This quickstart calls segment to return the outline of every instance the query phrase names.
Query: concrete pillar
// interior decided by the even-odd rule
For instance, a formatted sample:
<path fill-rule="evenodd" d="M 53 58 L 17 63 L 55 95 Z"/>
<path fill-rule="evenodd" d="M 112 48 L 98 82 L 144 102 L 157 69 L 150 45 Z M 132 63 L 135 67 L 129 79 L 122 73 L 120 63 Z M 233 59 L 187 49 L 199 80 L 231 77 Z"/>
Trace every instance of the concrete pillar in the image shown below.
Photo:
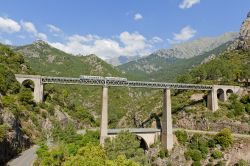
<path fill-rule="evenodd" d="M 207 97 L 207 102 L 208 108 L 214 112 L 215 111 L 218 109 L 218 105 L 217 92 L 217 88 L 214 88 L 214 86 L 210 92 L 209 90 L 209 93 Z"/>
<path fill-rule="evenodd" d="M 161 143 L 164 149 L 171 150 L 172 150 L 173 146 L 173 133 L 172 124 L 171 101 L 171 96 L 170 89 L 164 89 L 163 96 L 163 106 L 162 123 L 162 128 L 161 139 Z"/>
<path fill-rule="evenodd" d="M 100 137 L 100 144 L 103 145 L 108 135 L 108 87 L 106 86 L 104 86 L 103 89 L 102 106 L 101 120 Z"/>
<path fill-rule="evenodd" d="M 34 98 L 35 102 L 39 102 L 37 103 L 42 102 L 43 102 L 43 91 L 44 85 L 42 84 L 40 79 L 38 79 L 34 81 L 34 87 L 35 85 L 34 90 Z"/>

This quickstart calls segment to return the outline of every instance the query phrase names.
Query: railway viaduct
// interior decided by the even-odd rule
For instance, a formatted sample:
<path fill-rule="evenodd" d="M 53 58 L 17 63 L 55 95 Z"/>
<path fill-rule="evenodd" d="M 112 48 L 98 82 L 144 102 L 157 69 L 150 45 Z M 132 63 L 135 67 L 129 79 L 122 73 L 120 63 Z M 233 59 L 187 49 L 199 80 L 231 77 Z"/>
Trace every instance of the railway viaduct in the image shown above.
<path fill-rule="evenodd" d="M 146 142 L 148 146 L 153 143 L 155 139 L 160 133 L 162 146 L 166 149 L 171 150 L 173 147 L 173 130 L 172 126 L 171 103 L 171 89 L 196 90 L 203 90 L 208 91 L 207 102 L 208 108 L 212 111 L 216 111 L 218 108 L 218 99 L 225 101 L 228 99 L 229 94 L 239 92 L 240 88 L 239 86 L 215 85 L 184 84 L 178 83 L 151 82 L 137 81 L 133 81 L 111 80 L 105 78 L 101 79 L 95 78 L 83 79 L 79 78 L 59 77 L 55 77 L 35 75 L 24 75 L 16 74 L 16 80 L 22 84 L 28 80 L 32 81 L 34 84 L 34 100 L 37 102 L 43 102 L 43 89 L 45 84 L 76 84 L 101 86 L 103 86 L 102 102 L 102 106 L 100 134 L 100 143 L 104 144 L 105 139 L 108 137 L 113 137 L 122 130 L 120 129 L 108 129 L 108 87 L 121 87 L 142 88 L 163 89 L 163 99 L 162 122 L 162 130 L 150 129 L 130 129 L 130 132 L 132 132 L 139 136 Z"/>

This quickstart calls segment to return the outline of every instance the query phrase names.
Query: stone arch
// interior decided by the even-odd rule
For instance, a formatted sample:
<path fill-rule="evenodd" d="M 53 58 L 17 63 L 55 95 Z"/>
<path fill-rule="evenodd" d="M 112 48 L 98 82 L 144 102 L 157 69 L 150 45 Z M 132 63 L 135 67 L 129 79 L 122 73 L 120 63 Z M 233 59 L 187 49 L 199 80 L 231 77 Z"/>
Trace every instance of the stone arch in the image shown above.
<path fill-rule="evenodd" d="M 33 88 L 34 100 L 37 102 L 42 102 L 43 100 L 43 85 L 41 81 L 41 76 L 27 75 L 22 75 L 16 74 L 15 77 L 16 75 L 16 80 L 21 84 L 25 86 L 25 83 L 28 82 L 33 82 L 32 85 L 33 83 Z"/>
<path fill-rule="evenodd" d="M 35 85 L 34 81 L 30 79 L 25 79 L 27 80 L 23 80 L 21 84 L 25 87 L 31 89 L 34 93 Z"/>
<path fill-rule="evenodd" d="M 235 92 L 231 89 L 227 89 L 226 92 L 227 95 L 229 95 Z"/>
<path fill-rule="evenodd" d="M 149 148 L 149 146 L 145 139 L 140 135 L 136 134 L 137 139 L 140 141 L 140 147 L 144 149 L 144 150 L 148 150 Z"/>
<path fill-rule="evenodd" d="M 225 98 L 224 94 L 224 90 L 220 88 L 221 89 L 217 89 L 217 98 L 222 101 L 224 101 L 224 96 Z"/>

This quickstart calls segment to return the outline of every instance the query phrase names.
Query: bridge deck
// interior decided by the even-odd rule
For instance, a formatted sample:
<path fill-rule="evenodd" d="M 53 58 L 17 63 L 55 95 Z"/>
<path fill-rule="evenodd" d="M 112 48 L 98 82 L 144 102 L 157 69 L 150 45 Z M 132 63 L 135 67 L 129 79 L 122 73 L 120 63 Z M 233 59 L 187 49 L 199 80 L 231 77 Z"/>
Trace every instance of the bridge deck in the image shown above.
<path fill-rule="evenodd" d="M 108 134 L 115 134 L 119 133 L 123 131 L 128 131 L 132 133 L 152 133 L 161 132 L 161 131 L 160 129 L 152 128 L 123 128 L 121 129 L 108 129 Z"/>
<path fill-rule="evenodd" d="M 41 82 L 49 84 L 49 83 L 62 84 L 77 84 L 90 85 L 109 86 L 128 87 L 147 88 L 151 88 L 162 89 L 166 88 L 175 89 L 184 89 L 203 90 L 210 90 L 212 89 L 212 85 L 208 85 L 190 84 L 173 83 L 155 82 L 135 81 L 128 81 L 116 80 L 96 79 L 82 79 L 78 78 L 62 77 L 55 77 L 41 76 Z"/>

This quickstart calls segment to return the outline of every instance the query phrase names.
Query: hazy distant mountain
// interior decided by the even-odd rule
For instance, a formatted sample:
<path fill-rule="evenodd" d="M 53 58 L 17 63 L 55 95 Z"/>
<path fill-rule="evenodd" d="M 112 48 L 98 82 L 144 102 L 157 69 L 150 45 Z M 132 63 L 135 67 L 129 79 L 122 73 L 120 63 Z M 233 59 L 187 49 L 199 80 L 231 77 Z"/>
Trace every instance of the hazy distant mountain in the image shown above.
<path fill-rule="evenodd" d="M 187 42 L 173 45 L 172 48 L 168 49 L 161 49 L 152 54 L 154 54 L 159 56 L 169 58 L 167 57 L 186 58 L 190 58 L 212 50 L 225 43 L 229 41 L 233 41 L 234 39 L 238 37 L 238 33 L 233 32 L 229 32 L 217 37 L 207 37 L 194 40 L 190 42 Z"/>
<path fill-rule="evenodd" d="M 166 81 L 174 81 L 177 75 L 191 68 L 196 65 L 200 64 L 204 59 L 208 59 L 211 55 L 225 50 L 232 41 L 238 36 L 237 33 L 230 32 L 232 33 L 226 33 L 218 37 L 210 37 L 198 39 L 193 41 L 174 45 L 171 49 L 164 49 L 157 51 L 146 57 L 132 61 L 122 65 L 118 66 L 118 68 L 129 75 L 130 77 L 141 80 Z"/>
<path fill-rule="evenodd" d="M 141 58 L 141 56 L 120 56 L 118 57 L 112 58 L 105 60 L 106 62 L 114 66 L 123 65 L 121 64 L 127 63 L 134 60 Z"/>

